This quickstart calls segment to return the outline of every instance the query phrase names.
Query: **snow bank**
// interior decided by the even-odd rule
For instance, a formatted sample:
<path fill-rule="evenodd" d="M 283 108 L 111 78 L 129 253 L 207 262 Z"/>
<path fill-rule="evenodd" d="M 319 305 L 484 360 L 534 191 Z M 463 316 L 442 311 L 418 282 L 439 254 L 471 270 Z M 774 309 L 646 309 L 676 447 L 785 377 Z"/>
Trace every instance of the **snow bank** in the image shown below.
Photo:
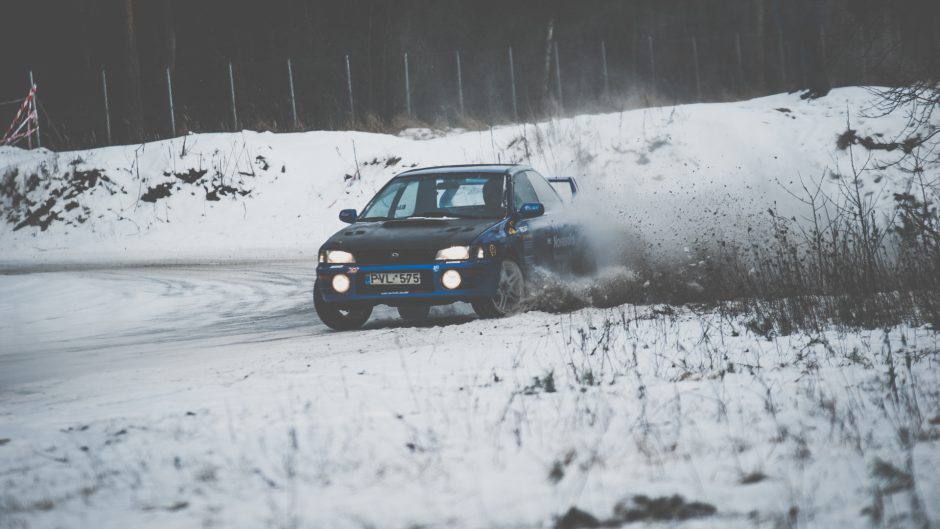
<path fill-rule="evenodd" d="M 0 261 L 7 265 L 66 263 L 190 261 L 209 259 L 236 260 L 312 257 L 323 239 L 341 226 L 335 215 L 343 207 L 361 208 L 387 179 L 409 167 L 456 163 L 525 162 L 547 175 L 576 175 L 590 198 L 591 210 L 604 212 L 605 222 L 638 231 L 644 237 L 680 250 L 692 237 L 737 236 L 773 207 L 786 216 L 799 214 L 801 206 L 784 189 L 800 192 L 800 180 L 823 179 L 833 192 L 841 175 L 851 174 L 849 152 L 838 148 L 835 140 L 847 129 L 847 118 L 859 136 L 895 138 L 907 124 L 901 114 L 877 118 L 860 118 L 873 96 L 865 88 L 844 88 L 811 102 L 789 93 L 736 103 L 684 105 L 498 127 L 487 131 L 437 133 L 416 129 L 397 136 L 350 132 L 198 134 L 148 144 L 59 153 L 0 148 L 0 198 L 5 222 L 0 222 Z M 865 181 L 872 199 L 890 205 L 890 190 L 904 188 L 904 177 L 895 169 L 868 172 Z"/>

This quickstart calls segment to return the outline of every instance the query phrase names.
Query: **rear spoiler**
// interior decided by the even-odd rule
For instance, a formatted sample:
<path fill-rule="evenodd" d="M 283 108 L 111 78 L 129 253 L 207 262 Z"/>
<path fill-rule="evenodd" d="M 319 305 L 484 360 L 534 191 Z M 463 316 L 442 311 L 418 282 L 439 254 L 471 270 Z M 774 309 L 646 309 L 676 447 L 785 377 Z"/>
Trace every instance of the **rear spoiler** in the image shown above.
<path fill-rule="evenodd" d="M 547 180 L 552 184 L 566 183 L 569 185 L 572 197 L 577 196 L 579 188 L 577 183 L 574 177 L 551 177 Z"/>

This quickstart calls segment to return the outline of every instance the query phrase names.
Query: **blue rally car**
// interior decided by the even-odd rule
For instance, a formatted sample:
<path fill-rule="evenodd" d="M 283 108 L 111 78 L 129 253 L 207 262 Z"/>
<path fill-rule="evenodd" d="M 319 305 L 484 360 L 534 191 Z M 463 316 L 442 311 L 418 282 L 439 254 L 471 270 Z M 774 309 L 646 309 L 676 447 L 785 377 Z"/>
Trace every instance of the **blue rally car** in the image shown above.
<path fill-rule="evenodd" d="M 519 311 L 526 295 L 526 281 L 539 269 L 556 273 L 587 272 L 590 264 L 577 223 L 570 218 L 567 204 L 544 177 L 526 165 L 462 165 L 408 170 L 391 179 L 358 215 L 352 208 L 341 211 L 338 218 L 351 225 L 332 236 L 321 246 L 314 290 L 314 305 L 321 320 L 332 329 L 345 330 L 361 327 L 370 316 L 374 306 L 383 304 L 396 307 L 405 320 L 421 320 L 427 317 L 431 306 L 463 301 L 471 303 L 477 315 L 486 318 L 499 317 Z M 578 190 L 573 178 L 553 178 L 551 183 L 568 184 L 572 197 Z"/>

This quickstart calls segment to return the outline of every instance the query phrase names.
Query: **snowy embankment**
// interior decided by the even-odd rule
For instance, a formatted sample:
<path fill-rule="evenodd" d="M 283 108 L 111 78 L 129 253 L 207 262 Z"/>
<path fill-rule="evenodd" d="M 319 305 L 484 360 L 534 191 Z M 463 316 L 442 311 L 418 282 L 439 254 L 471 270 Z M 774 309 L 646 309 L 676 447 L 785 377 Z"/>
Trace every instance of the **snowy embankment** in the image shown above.
<path fill-rule="evenodd" d="M 500 126 L 487 131 L 453 132 L 429 139 L 416 139 L 418 134 L 396 136 L 351 132 L 201 134 L 146 144 L 61 153 L 0 148 L 0 206 L 0 263 L 13 264 L 196 261 L 206 259 L 245 260 L 312 257 L 323 239 L 340 226 L 335 214 L 344 207 L 360 208 L 388 178 L 409 167 L 442 164 L 493 162 L 525 162 L 547 175 L 577 175 L 605 222 L 626 226 L 654 242 L 670 241 L 680 248 L 692 237 L 734 236 L 772 207 L 788 217 L 803 211 L 786 189 L 802 195 L 801 178 L 810 184 L 819 179 L 835 197 L 840 180 L 851 175 L 849 152 L 836 147 L 849 122 L 859 137 L 893 142 L 906 124 L 902 112 L 881 118 L 862 118 L 874 96 L 863 88 L 845 88 L 815 101 L 803 101 L 794 93 L 741 102 L 689 105 L 578 117 L 534 124 Z M 896 168 L 878 171 L 868 169 L 863 184 L 874 200 L 890 207 L 892 190 L 903 189 L 906 181 Z M 855 153 L 861 165 L 869 153 Z"/>

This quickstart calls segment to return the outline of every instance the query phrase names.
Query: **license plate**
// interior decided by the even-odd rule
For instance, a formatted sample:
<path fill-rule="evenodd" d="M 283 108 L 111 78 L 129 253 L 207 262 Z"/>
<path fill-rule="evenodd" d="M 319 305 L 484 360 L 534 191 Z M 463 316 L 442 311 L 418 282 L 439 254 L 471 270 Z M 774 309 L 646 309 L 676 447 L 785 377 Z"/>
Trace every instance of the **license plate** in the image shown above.
<path fill-rule="evenodd" d="M 401 272 L 397 273 L 370 273 L 365 276 L 365 284 L 374 286 L 385 285 L 419 285 L 421 282 L 421 274 L 417 272 Z"/>

